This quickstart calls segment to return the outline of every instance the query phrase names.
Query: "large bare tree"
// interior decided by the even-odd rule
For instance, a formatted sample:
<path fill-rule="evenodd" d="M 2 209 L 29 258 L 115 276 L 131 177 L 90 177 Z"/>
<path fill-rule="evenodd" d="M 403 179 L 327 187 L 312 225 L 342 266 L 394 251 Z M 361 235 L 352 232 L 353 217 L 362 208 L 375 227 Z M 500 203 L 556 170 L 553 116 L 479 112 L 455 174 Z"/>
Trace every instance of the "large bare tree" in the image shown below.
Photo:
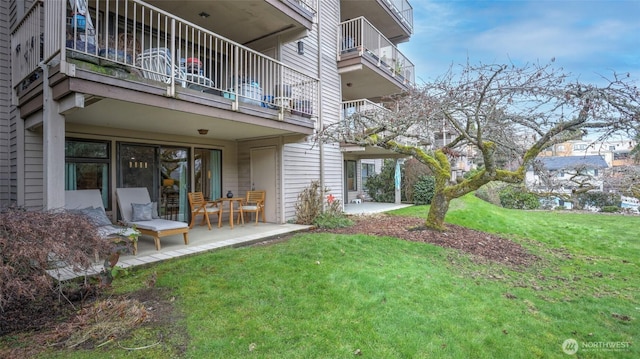
<path fill-rule="evenodd" d="M 324 140 L 364 146 L 376 146 L 413 157 L 430 167 L 436 179 L 436 190 L 426 222 L 426 227 L 445 230 L 444 220 L 451 200 L 472 192 L 490 181 L 521 182 L 524 178 L 526 168 L 542 150 L 552 145 L 583 136 L 589 131 L 604 138 L 615 132 L 636 128 L 640 119 L 639 91 L 631 77 L 614 73 L 610 79 L 603 78 L 604 86 L 583 83 L 570 77 L 551 63 L 520 66 L 508 65 L 465 65 L 455 72 L 453 67 L 443 76 L 390 99 L 386 104 L 392 111 L 362 112 L 325 127 L 321 134 Z M 470 148 L 477 154 L 483 167 L 472 176 L 456 183 L 451 180 L 451 159 Z M 443 132 L 448 134 L 448 141 L 441 141 Z"/>

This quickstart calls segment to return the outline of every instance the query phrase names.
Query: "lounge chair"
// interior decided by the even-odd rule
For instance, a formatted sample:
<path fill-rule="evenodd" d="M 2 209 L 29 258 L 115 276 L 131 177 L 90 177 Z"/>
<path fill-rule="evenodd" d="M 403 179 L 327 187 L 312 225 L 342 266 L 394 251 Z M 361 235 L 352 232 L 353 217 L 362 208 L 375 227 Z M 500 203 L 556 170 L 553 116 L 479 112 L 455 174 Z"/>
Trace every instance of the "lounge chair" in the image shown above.
<path fill-rule="evenodd" d="M 160 237 L 178 234 L 183 234 L 184 242 L 186 246 L 188 243 L 188 234 L 189 228 L 187 223 L 177 221 L 162 219 L 157 216 L 157 210 L 154 210 L 148 191 L 146 187 L 138 187 L 134 188 L 117 188 L 116 191 L 118 205 L 123 222 L 128 226 L 135 226 L 144 235 L 153 236 L 156 250 L 161 250 Z"/>
<path fill-rule="evenodd" d="M 124 226 L 114 225 L 106 215 L 100 190 L 96 189 L 90 189 L 88 190 L 69 190 L 65 191 L 65 209 L 72 211 L 79 211 L 79 213 L 87 215 L 96 227 L 100 236 L 106 239 L 111 239 L 115 241 L 119 241 L 123 239 L 129 239 L 133 236 L 137 237 L 140 233 L 138 230 Z M 137 254 L 137 240 L 133 240 L 133 255 Z"/>

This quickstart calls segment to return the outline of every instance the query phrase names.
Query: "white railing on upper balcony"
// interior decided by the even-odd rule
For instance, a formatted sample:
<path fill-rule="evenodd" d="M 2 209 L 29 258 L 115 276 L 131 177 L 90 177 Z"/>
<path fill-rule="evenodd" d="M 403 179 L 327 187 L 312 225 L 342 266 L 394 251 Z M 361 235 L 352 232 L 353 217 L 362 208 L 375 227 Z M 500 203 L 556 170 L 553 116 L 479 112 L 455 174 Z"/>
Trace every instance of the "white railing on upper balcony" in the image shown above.
<path fill-rule="evenodd" d="M 28 39 L 42 39 L 47 48 L 26 65 L 24 70 L 14 71 L 14 85 L 24 80 L 35 70 L 39 61 L 59 52 L 62 60 L 73 59 L 128 69 L 133 74 L 138 73 L 145 79 L 165 83 L 169 96 L 175 96 L 175 87 L 185 87 L 231 99 L 236 105 L 240 102 L 292 112 L 307 117 L 314 116 L 313 110 L 318 108 L 319 81 L 293 68 L 162 10 L 138 0 L 73 0 L 67 1 L 49 1 L 22 21 L 12 35 L 12 41 L 22 44 Z M 45 32 L 40 29 L 42 23 L 40 15 L 44 15 Z"/>
<path fill-rule="evenodd" d="M 339 61 L 344 56 L 351 56 L 352 53 L 356 52 L 361 56 L 366 56 L 376 63 L 378 67 L 385 69 L 387 71 L 399 81 L 406 84 L 413 84 L 415 81 L 415 69 L 414 65 L 398 48 L 370 23 L 363 17 L 342 22 L 340 26 L 338 46 Z"/>
<path fill-rule="evenodd" d="M 314 15 L 317 11 L 317 0 L 280 0 L 287 3 L 292 3 L 304 9 L 310 13 Z"/>
<path fill-rule="evenodd" d="M 346 101 L 342 102 L 342 120 L 345 124 L 345 128 L 348 128 L 354 134 L 364 133 L 364 132 L 368 126 L 377 121 L 370 121 L 371 118 L 384 116 L 384 114 L 390 112 L 388 109 L 381 105 L 366 99 L 360 99 L 358 100 Z"/>
<path fill-rule="evenodd" d="M 405 25 L 409 28 L 412 33 L 413 31 L 413 10 L 411 5 L 410 5 L 408 0 L 385 0 L 389 6 Z"/>
<path fill-rule="evenodd" d="M 373 126 L 386 121 L 385 118 L 391 114 L 392 111 L 380 104 L 371 101 L 367 99 L 359 99 L 361 100 L 345 101 L 342 104 L 342 119 L 345 124 L 345 129 L 349 129 L 351 135 L 357 135 L 365 133 L 369 127 Z M 416 146 L 418 141 L 408 136 L 397 136 L 396 141 L 402 144 Z M 393 133 L 384 131 L 385 136 Z"/>

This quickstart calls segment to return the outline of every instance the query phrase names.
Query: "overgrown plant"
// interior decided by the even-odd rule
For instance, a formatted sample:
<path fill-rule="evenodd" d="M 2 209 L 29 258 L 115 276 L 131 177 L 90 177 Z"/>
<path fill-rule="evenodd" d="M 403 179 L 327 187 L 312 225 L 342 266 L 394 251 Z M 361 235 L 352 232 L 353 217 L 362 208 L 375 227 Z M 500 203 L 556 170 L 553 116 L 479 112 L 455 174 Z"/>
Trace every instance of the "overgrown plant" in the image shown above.
<path fill-rule="evenodd" d="M 59 298 L 65 298 L 65 283 L 55 280 L 56 272 L 60 267 L 69 267 L 77 271 L 85 270 L 94 264 L 96 253 L 110 253 L 111 243 L 102 239 L 95 227 L 86 217 L 76 214 L 58 211 L 26 211 L 22 209 L 10 208 L 0 212 L 0 312 L 22 306 L 27 302 L 53 300 L 52 292 L 57 293 Z"/>
<path fill-rule="evenodd" d="M 298 196 L 298 199 L 295 205 L 296 215 L 296 223 L 301 224 L 311 225 L 321 212 L 322 214 L 324 193 L 327 192 L 327 189 L 322 189 L 319 181 L 312 181 L 310 185 L 301 191 Z"/>
<path fill-rule="evenodd" d="M 347 227 L 353 224 L 353 223 L 344 213 L 341 202 L 333 197 L 331 194 L 327 198 L 327 206 L 326 210 L 318 215 L 314 221 L 313 224 L 320 228 L 334 228 Z"/>
<path fill-rule="evenodd" d="M 312 181 L 310 185 L 301 192 L 298 196 L 298 200 L 295 206 L 296 210 L 296 223 L 310 225 L 315 225 L 321 228 L 334 228 L 347 226 L 352 223 L 344 214 L 341 202 L 333 196 L 328 188 L 323 189 L 319 181 Z M 327 204 L 326 209 L 324 209 L 325 197 Z"/>

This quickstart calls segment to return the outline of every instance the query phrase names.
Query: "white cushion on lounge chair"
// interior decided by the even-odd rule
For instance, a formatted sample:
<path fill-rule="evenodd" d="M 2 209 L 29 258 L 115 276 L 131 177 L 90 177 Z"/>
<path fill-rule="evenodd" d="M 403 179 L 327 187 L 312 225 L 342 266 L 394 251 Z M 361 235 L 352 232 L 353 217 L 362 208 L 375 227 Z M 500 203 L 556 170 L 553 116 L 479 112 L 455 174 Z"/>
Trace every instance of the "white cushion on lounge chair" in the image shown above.
<path fill-rule="evenodd" d="M 126 222 L 131 225 L 135 224 L 137 228 L 151 230 L 156 231 L 160 231 L 178 228 L 189 228 L 187 223 L 170 220 L 162 219 L 154 219 L 148 221 Z"/>
<path fill-rule="evenodd" d="M 160 250 L 160 237 L 177 234 L 183 234 L 184 241 L 185 245 L 188 244 L 188 232 L 189 228 L 186 222 L 175 221 L 163 219 L 155 219 L 143 221 L 132 221 L 133 215 L 132 203 L 145 204 L 151 202 L 149 193 L 146 187 L 137 187 L 133 188 L 116 188 L 117 201 L 121 216 L 123 221 L 129 226 L 135 225 L 143 234 L 153 236 L 156 249 Z"/>

